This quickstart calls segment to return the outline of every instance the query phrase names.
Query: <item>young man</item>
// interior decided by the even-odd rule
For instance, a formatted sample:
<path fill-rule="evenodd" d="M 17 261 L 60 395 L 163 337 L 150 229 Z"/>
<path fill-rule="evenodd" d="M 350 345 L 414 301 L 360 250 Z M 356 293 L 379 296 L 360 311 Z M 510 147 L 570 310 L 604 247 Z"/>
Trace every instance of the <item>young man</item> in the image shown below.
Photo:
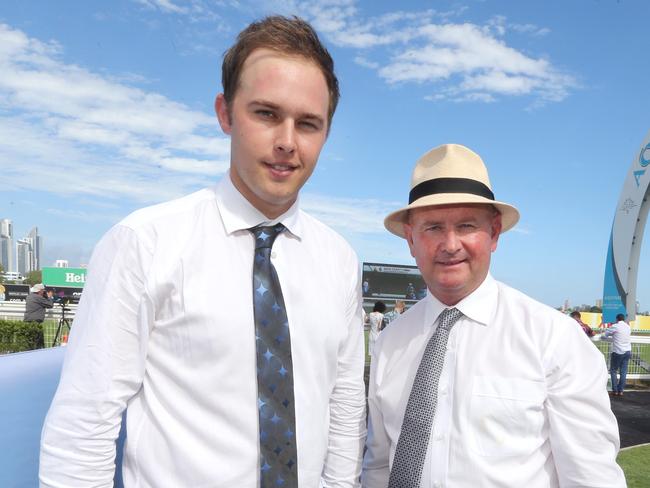
<path fill-rule="evenodd" d="M 487 171 L 479 156 L 464 146 L 449 144 L 433 149 L 419 160 L 413 173 L 409 205 L 389 215 L 384 222 L 389 231 L 406 239 L 430 293 L 406 312 L 379 336 L 372 359 L 369 390 L 369 429 L 362 481 L 366 488 L 498 487 L 546 488 L 564 486 L 625 487 L 624 475 L 615 460 L 619 445 L 617 425 L 605 391 L 606 373 L 602 356 L 570 318 L 493 279 L 489 273 L 491 253 L 495 251 L 500 234 L 515 226 L 520 214 L 513 206 L 494 200 Z"/>
<path fill-rule="evenodd" d="M 611 395 L 617 397 L 623 397 L 623 393 L 625 388 L 628 365 L 631 355 L 631 328 L 625 321 L 625 316 L 622 314 L 617 314 L 616 318 L 617 322 L 609 328 L 602 334 L 602 339 L 612 343 L 610 361 Z M 620 378 L 616 376 L 620 371 Z"/>
<path fill-rule="evenodd" d="M 364 363 L 359 268 L 355 254 L 340 236 L 299 209 L 297 193 L 312 173 L 327 135 L 339 95 L 331 58 L 308 23 L 296 18 L 270 17 L 247 27 L 223 59 L 223 93 L 216 97 L 216 111 L 222 129 L 231 136 L 231 171 L 217 186 L 168 203 L 137 211 L 111 230 L 97 246 L 89 268 L 88 279 L 77 314 L 61 381 L 43 431 L 40 476 L 42 486 L 112 486 L 116 440 L 123 410 L 127 409 L 127 437 L 123 466 L 124 486 L 159 487 L 202 486 L 245 487 L 350 487 L 358 485 L 365 428 Z"/>

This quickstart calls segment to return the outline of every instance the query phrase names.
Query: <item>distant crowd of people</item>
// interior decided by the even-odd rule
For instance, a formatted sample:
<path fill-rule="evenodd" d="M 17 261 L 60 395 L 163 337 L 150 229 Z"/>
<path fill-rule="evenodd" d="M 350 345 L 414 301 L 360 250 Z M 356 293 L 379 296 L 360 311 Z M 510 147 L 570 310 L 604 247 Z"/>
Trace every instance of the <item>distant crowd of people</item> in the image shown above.
<path fill-rule="evenodd" d="M 375 342 L 379 336 L 379 333 L 388 326 L 388 324 L 394 320 L 405 311 L 405 302 L 401 300 L 396 300 L 393 310 L 386 312 L 387 308 L 386 304 L 382 301 L 376 301 L 371 312 L 364 317 L 364 321 L 368 326 L 369 330 L 368 341 L 368 354 L 372 357 Z"/>

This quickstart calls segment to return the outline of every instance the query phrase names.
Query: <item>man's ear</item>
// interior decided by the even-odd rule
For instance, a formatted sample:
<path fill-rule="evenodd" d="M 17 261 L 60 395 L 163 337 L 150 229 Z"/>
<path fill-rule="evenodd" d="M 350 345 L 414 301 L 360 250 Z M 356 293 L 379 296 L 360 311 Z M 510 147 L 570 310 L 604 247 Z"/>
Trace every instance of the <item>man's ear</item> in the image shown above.
<path fill-rule="evenodd" d="M 403 228 L 406 240 L 408 244 L 410 251 L 412 257 L 415 257 L 414 251 L 413 236 L 413 231 L 412 226 L 408 223 L 403 223 Z"/>
<path fill-rule="evenodd" d="M 232 128 L 231 119 L 228 105 L 222 92 L 216 96 L 215 102 L 215 111 L 220 125 L 222 129 L 225 134 L 231 134 Z"/>
<path fill-rule="evenodd" d="M 498 212 L 494 215 L 491 227 L 491 237 L 492 241 L 491 248 L 491 252 L 494 252 L 497 248 L 498 241 L 502 228 L 502 215 Z"/>

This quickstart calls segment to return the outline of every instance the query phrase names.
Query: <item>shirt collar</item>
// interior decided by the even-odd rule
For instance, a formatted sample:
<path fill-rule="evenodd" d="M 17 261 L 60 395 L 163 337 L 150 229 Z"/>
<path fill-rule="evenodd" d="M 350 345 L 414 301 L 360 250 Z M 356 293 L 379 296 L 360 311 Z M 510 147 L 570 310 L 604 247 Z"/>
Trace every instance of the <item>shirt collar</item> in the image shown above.
<path fill-rule="evenodd" d="M 454 306 L 467 318 L 482 325 L 487 326 L 496 309 L 498 294 L 498 289 L 497 284 L 493 277 L 488 273 L 484 281 L 477 289 Z M 427 309 L 425 313 L 425 327 L 430 327 L 436 321 L 443 310 L 447 308 L 454 308 L 446 305 L 439 300 L 429 292 L 427 292 Z"/>
<path fill-rule="evenodd" d="M 292 234 L 300 239 L 302 232 L 299 205 L 298 199 L 286 212 L 275 219 L 269 219 L 252 205 L 237 189 L 232 182 L 229 172 L 217 184 L 215 193 L 217 204 L 227 235 L 239 231 L 247 230 L 260 224 L 271 225 L 282 223 L 288 230 Z"/>

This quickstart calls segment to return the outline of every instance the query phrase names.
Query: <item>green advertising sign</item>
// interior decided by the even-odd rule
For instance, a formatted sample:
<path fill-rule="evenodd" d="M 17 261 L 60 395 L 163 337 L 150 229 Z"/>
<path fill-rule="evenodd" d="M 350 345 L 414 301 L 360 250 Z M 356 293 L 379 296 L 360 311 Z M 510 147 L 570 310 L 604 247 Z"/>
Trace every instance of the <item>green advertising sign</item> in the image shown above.
<path fill-rule="evenodd" d="M 66 287 L 83 288 L 85 283 L 86 273 L 86 268 L 66 268 L 44 267 L 42 270 L 42 281 L 45 286 L 54 287 Z"/>

